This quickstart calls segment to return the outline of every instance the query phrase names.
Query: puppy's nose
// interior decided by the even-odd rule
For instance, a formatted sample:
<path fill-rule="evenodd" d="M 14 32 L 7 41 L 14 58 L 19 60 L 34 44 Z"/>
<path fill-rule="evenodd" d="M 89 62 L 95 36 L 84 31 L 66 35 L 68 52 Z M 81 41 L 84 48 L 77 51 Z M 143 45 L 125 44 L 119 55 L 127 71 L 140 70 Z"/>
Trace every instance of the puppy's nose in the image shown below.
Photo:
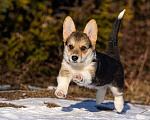
<path fill-rule="evenodd" d="M 75 61 L 77 61 L 78 57 L 79 56 L 72 56 L 72 60 Z"/>

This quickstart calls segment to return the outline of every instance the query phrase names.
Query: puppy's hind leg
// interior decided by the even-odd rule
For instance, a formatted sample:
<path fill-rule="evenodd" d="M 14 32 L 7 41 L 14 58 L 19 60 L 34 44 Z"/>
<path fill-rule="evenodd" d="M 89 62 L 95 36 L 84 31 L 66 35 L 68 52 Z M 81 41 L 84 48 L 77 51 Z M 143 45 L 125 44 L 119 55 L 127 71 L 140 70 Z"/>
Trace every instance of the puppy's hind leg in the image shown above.
<path fill-rule="evenodd" d="M 97 104 L 99 104 L 103 102 L 106 94 L 107 88 L 106 84 L 105 86 L 99 87 L 96 94 L 96 100 Z"/>
<path fill-rule="evenodd" d="M 113 94 L 115 98 L 114 99 L 114 105 L 117 111 L 118 112 L 122 112 L 122 111 L 124 107 L 123 93 L 124 92 L 120 92 L 118 88 L 111 85 L 109 87 Z"/>

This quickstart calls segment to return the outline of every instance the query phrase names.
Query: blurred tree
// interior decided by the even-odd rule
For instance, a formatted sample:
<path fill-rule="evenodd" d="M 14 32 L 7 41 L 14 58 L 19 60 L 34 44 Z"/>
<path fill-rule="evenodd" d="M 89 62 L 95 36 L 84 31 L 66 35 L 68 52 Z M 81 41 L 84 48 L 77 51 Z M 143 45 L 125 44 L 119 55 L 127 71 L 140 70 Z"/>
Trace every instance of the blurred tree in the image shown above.
<path fill-rule="evenodd" d="M 0 0 L 0 63 L 3 67 L 7 68 L 6 72 L 10 70 L 12 71 L 17 69 L 19 75 L 16 79 L 21 82 L 25 82 L 34 79 L 38 79 L 38 82 L 44 78 L 48 80 L 49 76 L 53 81 L 56 77 L 59 69 L 63 51 L 62 32 L 62 25 L 64 18 L 68 15 L 70 15 L 76 23 L 77 29 L 83 30 L 87 22 L 93 18 L 97 20 L 99 32 L 98 34 L 98 38 L 97 51 L 105 50 L 112 25 L 114 21 L 119 12 L 124 8 L 121 7 L 126 7 L 125 1 L 121 2 L 110 0 L 100 0 L 102 1 L 96 0 L 63 0 L 65 1 L 57 0 L 51 0 L 53 1 L 45 0 L 42 1 L 38 0 Z M 7 75 L 3 71 L 3 76 Z"/>
<path fill-rule="evenodd" d="M 30 81 L 30 76 L 32 80 L 34 78 L 33 77 L 46 75 L 50 77 L 51 75 L 56 74 L 58 67 L 54 68 L 54 64 L 56 64 L 59 60 L 60 62 L 60 58 L 62 51 L 61 52 L 60 48 L 62 45 L 60 31 L 61 31 L 62 19 L 58 20 L 51 16 L 53 10 L 51 9 L 52 5 L 51 1 L 47 0 L 40 1 L 30 0 L 14 0 L 4 1 L 0 1 L 2 7 L 0 9 L 0 64 L 5 68 L 6 66 L 8 72 L 10 71 L 9 68 L 18 69 L 19 75 L 16 74 L 17 78 L 15 78 L 17 82 L 18 79 L 21 83 L 27 82 L 25 81 Z M 4 70 L 1 72 L 4 74 L 0 74 L 0 79 L 1 81 L 1 76 L 6 76 Z M 48 61 L 49 65 L 46 64 Z M 28 73 L 31 72 L 31 74 Z M 51 70 L 54 69 L 56 70 Z M 12 79 L 14 78 L 9 78 Z"/>
<path fill-rule="evenodd" d="M 3 16 L 3 21 L 2 19 L 0 28 L 1 38 L 0 57 L 2 57 L 4 62 L 10 67 L 20 67 L 21 63 L 27 62 L 30 61 L 43 61 L 47 59 L 52 53 L 53 55 L 53 49 L 50 49 L 50 47 L 54 47 L 56 50 L 58 46 L 58 38 L 57 34 L 60 28 L 60 23 L 53 18 L 51 17 L 52 9 L 48 7 L 47 8 L 47 4 L 52 4 L 48 1 L 39 2 L 35 2 L 34 0 L 18 0 L 14 1 L 12 0 L 9 5 L 6 1 L 2 4 L 7 4 L 8 8 L 6 11 L 6 9 L 1 12 Z"/>

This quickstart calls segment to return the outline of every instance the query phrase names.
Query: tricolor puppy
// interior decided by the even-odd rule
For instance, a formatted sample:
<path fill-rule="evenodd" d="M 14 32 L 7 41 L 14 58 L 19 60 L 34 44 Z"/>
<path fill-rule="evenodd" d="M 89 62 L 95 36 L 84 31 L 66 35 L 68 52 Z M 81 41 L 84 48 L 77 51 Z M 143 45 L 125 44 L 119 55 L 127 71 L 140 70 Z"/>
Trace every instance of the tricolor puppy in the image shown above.
<path fill-rule="evenodd" d="M 123 10 L 119 15 L 115 21 L 109 40 L 109 42 L 107 50 L 107 55 L 102 53 L 98 53 L 95 49 L 95 47 L 97 39 L 98 28 L 97 27 L 96 21 L 93 19 L 88 22 L 83 32 L 81 31 L 77 31 L 75 27 L 75 25 L 72 19 L 68 16 L 65 20 L 63 24 L 63 32 L 64 50 L 64 54 L 63 59 L 59 73 L 59 75 L 57 78 L 58 85 L 55 94 L 58 98 L 65 98 L 67 94 L 68 88 L 69 85 L 71 81 L 73 81 L 79 85 L 81 86 L 85 86 L 85 87 L 97 89 L 96 100 L 97 103 L 102 103 L 104 99 L 107 89 L 108 88 L 110 88 L 115 98 L 114 100 L 114 104 L 117 111 L 120 112 L 123 110 L 124 106 L 123 94 L 124 80 L 124 74 L 122 65 L 120 61 L 119 53 L 118 48 L 118 36 L 119 26 L 122 18 L 124 14 L 125 10 Z"/>

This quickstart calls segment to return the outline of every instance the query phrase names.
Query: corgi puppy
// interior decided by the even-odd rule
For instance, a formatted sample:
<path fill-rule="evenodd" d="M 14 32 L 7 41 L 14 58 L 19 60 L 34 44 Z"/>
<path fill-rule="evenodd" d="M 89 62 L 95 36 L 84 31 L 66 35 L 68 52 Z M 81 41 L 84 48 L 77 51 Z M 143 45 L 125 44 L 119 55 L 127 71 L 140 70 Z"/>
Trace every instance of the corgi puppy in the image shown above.
<path fill-rule="evenodd" d="M 124 14 L 125 10 L 123 10 L 116 19 L 112 29 L 107 50 L 107 55 L 102 53 L 98 53 L 95 49 L 95 47 L 97 39 L 98 30 L 96 21 L 93 19 L 88 22 L 83 32 L 81 31 L 77 31 L 75 27 L 75 25 L 71 17 L 68 16 L 64 21 L 63 26 L 63 33 L 64 49 L 63 60 L 61 64 L 61 68 L 59 72 L 59 74 L 57 78 L 58 85 L 55 94 L 58 98 L 65 98 L 67 94 L 68 88 L 71 81 L 73 81 L 78 84 L 78 85 L 83 86 L 90 88 L 97 89 L 96 97 L 96 101 L 98 104 L 103 102 L 107 89 L 108 87 L 111 90 L 114 96 L 114 104 L 117 111 L 117 112 L 121 112 L 123 110 L 124 106 L 123 94 L 124 80 L 124 73 L 122 65 L 120 61 L 119 53 L 118 48 L 118 33 L 121 20 Z"/>

